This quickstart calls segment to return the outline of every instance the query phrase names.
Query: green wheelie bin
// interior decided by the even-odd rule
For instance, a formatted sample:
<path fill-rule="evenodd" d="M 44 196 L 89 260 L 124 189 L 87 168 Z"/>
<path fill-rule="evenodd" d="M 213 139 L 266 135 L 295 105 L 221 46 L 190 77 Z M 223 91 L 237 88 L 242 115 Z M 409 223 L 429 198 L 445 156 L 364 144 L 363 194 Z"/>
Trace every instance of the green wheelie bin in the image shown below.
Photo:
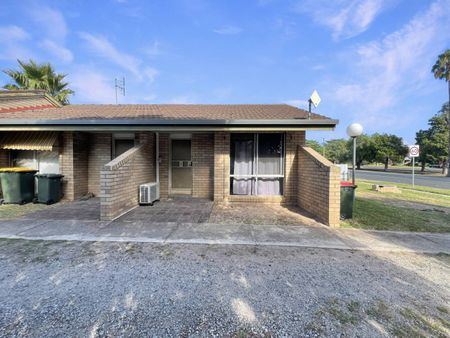
<path fill-rule="evenodd" d="M 358 187 L 350 182 L 341 182 L 340 191 L 340 217 L 342 220 L 347 219 L 351 219 L 353 215 L 353 207 L 355 195 L 355 189 Z"/>
<path fill-rule="evenodd" d="M 65 176 L 58 174 L 36 174 L 37 182 L 37 198 L 35 198 L 33 202 L 38 203 L 50 204 L 57 203 L 61 199 L 63 195 L 62 190 L 62 178 Z"/>
<path fill-rule="evenodd" d="M 10 204 L 23 204 L 31 202 L 34 198 L 35 186 L 35 180 L 34 175 L 38 171 L 30 168 L 0 168 L 0 179 L 3 198 L 2 202 Z"/>

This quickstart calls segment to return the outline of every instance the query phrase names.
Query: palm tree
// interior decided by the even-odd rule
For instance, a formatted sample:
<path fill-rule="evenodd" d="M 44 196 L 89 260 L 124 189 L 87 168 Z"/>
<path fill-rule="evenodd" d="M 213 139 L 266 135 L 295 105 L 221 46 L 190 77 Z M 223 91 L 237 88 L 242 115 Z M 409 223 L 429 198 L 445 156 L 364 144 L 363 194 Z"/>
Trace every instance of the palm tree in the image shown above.
<path fill-rule="evenodd" d="M 27 63 L 17 59 L 21 70 L 14 70 L 10 69 L 2 71 L 6 74 L 14 81 L 14 83 L 5 85 L 3 88 L 10 90 L 19 90 L 23 89 L 34 90 L 38 89 L 45 90 L 55 99 L 63 105 L 69 104 L 69 96 L 75 92 L 68 88 L 68 83 L 63 81 L 66 75 L 67 74 L 57 74 L 51 65 L 48 63 L 39 64 L 32 60 Z"/>
<path fill-rule="evenodd" d="M 450 103 L 450 49 L 447 49 L 445 52 L 438 56 L 436 63 L 432 66 L 432 71 L 436 79 L 442 79 L 446 81 L 448 85 L 449 105 Z M 450 109 L 447 118 L 447 123 L 449 127 L 449 139 L 448 148 L 447 165 L 446 163 L 447 169 L 447 176 L 450 177 Z"/>

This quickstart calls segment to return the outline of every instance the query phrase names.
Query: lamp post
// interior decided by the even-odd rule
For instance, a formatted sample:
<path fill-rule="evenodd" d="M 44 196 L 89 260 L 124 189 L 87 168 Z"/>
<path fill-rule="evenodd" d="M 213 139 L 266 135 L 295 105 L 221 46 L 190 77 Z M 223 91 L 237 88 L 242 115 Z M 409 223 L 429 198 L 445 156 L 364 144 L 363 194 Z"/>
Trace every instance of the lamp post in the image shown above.
<path fill-rule="evenodd" d="M 352 162 L 353 160 L 352 169 L 352 184 L 355 185 L 355 180 L 356 160 L 356 138 L 362 134 L 363 132 L 363 126 L 357 123 L 353 123 L 348 126 L 346 131 L 348 136 L 350 136 L 353 140 L 353 157 Z"/>

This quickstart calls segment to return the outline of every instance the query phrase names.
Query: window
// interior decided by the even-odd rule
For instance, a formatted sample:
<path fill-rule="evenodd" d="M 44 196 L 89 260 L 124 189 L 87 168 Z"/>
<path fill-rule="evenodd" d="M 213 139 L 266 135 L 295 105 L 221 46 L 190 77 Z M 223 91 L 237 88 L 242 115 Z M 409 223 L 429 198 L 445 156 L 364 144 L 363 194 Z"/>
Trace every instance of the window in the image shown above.
<path fill-rule="evenodd" d="M 12 150 L 11 153 L 11 161 L 12 166 L 31 168 L 39 170 L 39 173 L 47 174 L 48 173 L 59 173 L 59 156 L 58 151 L 42 151 L 20 150 Z"/>
<path fill-rule="evenodd" d="M 231 194 L 236 195 L 283 195 L 284 165 L 284 138 L 282 133 L 260 133 L 258 134 L 231 134 L 231 146 L 230 153 L 231 157 L 230 170 L 230 184 Z"/>
<path fill-rule="evenodd" d="M 134 134 L 124 134 L 118 133 L 113 135 L 113 158 L 115 158 L 119 156 L 130 149 L 134 147 L 135 143 L 134 136 Z"/>

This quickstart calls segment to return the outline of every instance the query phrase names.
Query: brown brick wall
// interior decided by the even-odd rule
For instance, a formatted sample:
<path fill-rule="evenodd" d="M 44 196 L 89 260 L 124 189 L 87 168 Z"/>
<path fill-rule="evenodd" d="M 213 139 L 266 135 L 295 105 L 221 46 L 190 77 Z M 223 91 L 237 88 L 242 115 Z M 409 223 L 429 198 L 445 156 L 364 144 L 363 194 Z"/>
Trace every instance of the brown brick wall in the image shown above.
<path fill-rule="evenodd" d="M 68 200 L 73 200 L 82 196 L 88 192 L 88 159 L 89 139 L 87 134 L 79 132 L 65 132 L 62 134 L 61 141 L 62 146 L 60 149 L 60 171 L 64 176 L 63 183 L 64 198 Z"/>
<path fill-rule="evenodd" d="M 100 172 L 104 165 L 111 161 L 112 134 L 108 133 L 97 133 L 95 134 L 91 134 L 89 143 L 90 143 L 88 159 L 88 190 L 95 195 L 99 195 L 100 191 Z"/>
<path fill-rule="evenodd" d="M 285 168 L 284 191 L 284 198 L 283 202 L 287 204 L 295 204 L 296 202 L 298 192 L 297 190 L 298 186 L 297 182 L 298 178 L 298 171 L 297 150 L 299 146 L 303 146 L 305 143 L 305 131 L 299 131 L 297 132 L 287 132 L 285 136 Z"/>
<path fill-rule="evenodd" d="M 73 138 L 73 160 L 74 194 L 74 198 L 78 198 L 84 195 L 88 192 L 88 161 L 89 139 L 88 135 L 85 133 L 75 132 Z"/>
<path fill-rule="evenodd" d="M 192 142 L 193 188 L 192 197 L 208 198 L 213 199 L 214 183 L 214 134 L 210 133 L 199 133 L 192 135 Z"/>
<path fill-rule="evenodd" d="M 214 135 L 214 201 L 217 203 L 227 203 L 228 201 L 230 186 L 230 133 L 224 132 L 216 132 Z"/>
<path fill-rule="evenodd" d="M 170 139 L 168 133 L 159 133 L 159 155 L 160 161 L 159 166 L 160 176 L 159 174 L 160 180 L 160 192 L 161 198 L 168 198 L 169 192 L 169 145 Z"/>
<path fill-rule="evenodd" d="M 140 143 L 120 156 L 105 165 L 101 171 L 100 178 L 101 220 L 112 220 L 125 212 L 138 205 L 139 184 L 155 181 L 154 140 L 154 135 L 149 133 L 142 133 L 137 137 Z"/>
<path fill-rule="evenodd" d="M 321 155 L 309 147 L 299 147 L 298 152 L 298 205 L 305 210 L 313 215 L 320 221 L 330 226 L 339 226 L 340 206 L 340 170 Z"/>

